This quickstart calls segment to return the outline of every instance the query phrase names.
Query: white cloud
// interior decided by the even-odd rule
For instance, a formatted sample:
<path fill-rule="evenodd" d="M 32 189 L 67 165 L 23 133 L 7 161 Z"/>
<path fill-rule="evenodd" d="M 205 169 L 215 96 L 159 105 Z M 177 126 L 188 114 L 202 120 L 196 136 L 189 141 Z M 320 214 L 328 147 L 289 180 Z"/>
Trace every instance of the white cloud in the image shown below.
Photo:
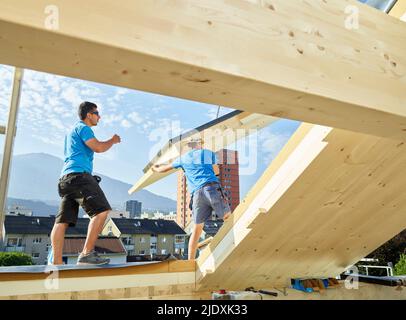
<path fill-rule="evenodd" d="M 208 108 L 207 115 L 210 120 L 213 120 L 217 118 L 217 111 L 218 113 L 218 117 L 220 117 L 230 112 L 234 111 L 234 109 L 232 109 L 225 107 L 220 107 L 220 110 L 218 106 L 211 106 L 209 107 Z"/>
<path fill-rule="evenodd" d="M 69 102 L 72 106 L 73 108 L 77 108 L 80 103 L 84 100 L 80 95 L 80 91 L 74 86 L 70 86 L 66 88 L 65 88 L 62 93 L 62 98 Z"/>
<path fill-rule="evenodd" d="M 49 138 L 50 137 L 35 134 L 31 136 L 41 141 L 46 144 L 57 146 L 59 147 L 61 142 L 59 139 L 55 139 L 55 137 Z"/>
<path fill-rule="evenodd" d="M 113 113 L 114 114 L 111 114 L 103 115 L 101 119 L 102 123 L 108 126 L 113 126 L 119 123 L 123 120 L 123 116 L 119 114 L 120 115 L 117 115 Z"/>
<path fill-rule="evenodd" d="M 128 120 L 124 119 L 121 121 L 121 126 L 125 128 L 131 128 L 132 126 L 132 125 Z"/>
<path fill-rule="evenodd" d="M 139 114 L 138 112 L 133 112 L 129 114 L 128 117 L 131 120 L 136 124 L 139 124 L 143 122 L 144 120 Z"/>
<path fill-rule="evenodd" d="M 272 132 L 270 127 L 260 132 L 260 147 L 262 150 L 264 157 L 264 163 L 268 164 L 275 158 L 291 136 L 291 134 L 286 132 Z"/>
<path fill-rule="evenodd" d="M 207 115 L 210 120 L 212 120 L 216 119 L 217 111 L 218 111 L 218 107 L 212 107 L 208 110 Z"/>

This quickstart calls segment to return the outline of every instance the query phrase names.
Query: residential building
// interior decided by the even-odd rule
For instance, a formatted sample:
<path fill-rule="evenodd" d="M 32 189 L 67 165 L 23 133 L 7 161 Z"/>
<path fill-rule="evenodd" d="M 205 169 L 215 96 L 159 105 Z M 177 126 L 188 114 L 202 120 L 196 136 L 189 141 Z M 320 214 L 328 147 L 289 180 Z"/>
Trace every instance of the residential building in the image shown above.
<path fill-rule="evenodd" d="M 130 212 L 128 211 L 122 211 L 116 210 L 112 210 L 111 212 L 110 210 L 109 217 L 112 218 L 123 218 L 130 219 Z"/>
<path fill-rule="evenodd" d="M 6 215 L 23 216 L 33 216 L 33 211 L 27 208 L 21 206 L 15 205 L 8 206 L 8 207 L 6 211 Z"/>
<path fill-rule="evenodd" d="M 240 200 L 239 185 L 239 173 L 238 152 L 233 150 L 221 149 L 216 153 L 219 164 L 219 175 L 218 175 L 223 191 L 232 211 L 238 206 Z M 187 189 L 186 177 L 181 169 L 178 173 L 177 194 L 177 215 L 176 222 L 184 229 L 192 219 L 192 213 L 189 207 L 190 199 L 190 195 Z"/>
<path fill-rule="evenodd" d="M 185 240 L 185 233 L 175 222 L 161 219 L 120 219 L 114 218 L 108 220 L 102 232 L 102 235 L 119 237 L 127 251 L 129 256 L 138 255 L 148 255 L 155 254 L 159 255 L 170 254 L 178 254 L 183 255 L 186 243 Z"/>
<path fill-rule="evenodd" d="M 140 218 L 143 219 L 152 219 L 154 218 L 154 214 L 152 213 L 144 212 L 142 213 Z"/>
<path fill-rule="evenodd" d="M 154 213 L 151 219 L 160 219 L 174 221 L 176 222 L 177 214 L 173 212 L 168 214 L 169 213 L 164 213 L 156 211 L 158 212 Z"/>
<path fill-rule="evenodd" d="M 31 256 L 34 263 L 40 265 L 47 264 L 47 258 L 51 245 L 50 234 L 54 225 L 55 217 L 44 217 L 16 216 L 6 215 L 4 227 L 5 233 L 5 244 L 4 251 L 9 252 L 23 252 Z M 68 227 L 66 234 L 67 237 L 86 237 L 89 219 L 85 218 L 79 218 L 75 227 Z"/>
<path fill-rule="evenodd" d="M 239 170 L 238 155 L 238 151 L 232 150 L 223 149 L 217 152 L 217 156 L 219 161 L 219 177 L 225 196 L 228 200 L 232 212 L 238 206 L 240 201 L 239 184 Z"/>
<path fill-rule="evenodd" d="M 163 221 L 164 220 L 172 221 L 176 222 L 177 217 L 176 213 L 172 212 L 170 213 L 162 216 Z"/>
<path fill-rule="evenodd" d="M 130 200 L 126 202 L 126 211 L 128 211 L 131 219 L 138 218 L 142 217 L 141 216 L 142 207 L 142 203 L 136 200 Z"/>
<path fill-rule="evenodd" d="M 95 250 L 101 257 L 105 258 L 109 258 L 111 264 L 122 264 L 127 262 L 127 252 L 119 238 L 115 237 L 99 237 L 96 242 Z M 78 257 L 84 246 L 86 238 L 85 236 L 81 237 L 65 237 L 64 243 L 63 256 L 63 260 L 65 264 L 76 264 Z"/>

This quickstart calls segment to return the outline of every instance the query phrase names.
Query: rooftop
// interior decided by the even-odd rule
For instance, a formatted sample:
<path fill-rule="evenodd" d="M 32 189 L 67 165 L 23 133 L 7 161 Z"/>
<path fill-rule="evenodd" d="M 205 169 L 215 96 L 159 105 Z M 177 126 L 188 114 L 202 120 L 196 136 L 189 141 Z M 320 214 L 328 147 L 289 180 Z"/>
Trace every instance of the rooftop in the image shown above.
<path fill-rule="evenodd" d="M 111 219 L 120 231 L 121 233 L 126 234 L 175 234 L 182 235 L 186 233 L 175 221 L 159 219 L 155 220 L 143 219 L 127 219 L 113 218 Z"/>
<path fill-rule="evenodd" d="M 119 238 L 113 237 L 101 237 L 97 239 L 95 247 L 95 251 L 100 254 L 126 254 L 126 251 L 122 243 Z M 86 239 L 86 237 L 77 237 L 73 238 L 65 238 L 64 242 L 64 246 L 63 255 L 76 255 L 82 252 Z"/>

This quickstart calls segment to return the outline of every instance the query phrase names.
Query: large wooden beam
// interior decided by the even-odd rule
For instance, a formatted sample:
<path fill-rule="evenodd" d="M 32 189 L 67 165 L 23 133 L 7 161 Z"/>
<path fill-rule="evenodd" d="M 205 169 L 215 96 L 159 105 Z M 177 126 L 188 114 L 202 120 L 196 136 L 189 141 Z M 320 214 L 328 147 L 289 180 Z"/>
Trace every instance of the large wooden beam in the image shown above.
<path fill-rule="evenodd" d="M 165 287 L 171 287 L 172 294 L 177 292 L 175 287 L 186 286 L 191 293 L 195 286 L 195 261 L 167 261 L 156 263 L 123 266 L 119 267 L 114 266 L 111 268 L 104 266 L 90 269 L 76 268 L 66 270 L 64 265 L 62 268 L 55 266 L 43 266 L 43 271 L 30 271 L 30 267 L 22 267 L 29 270 L 20 271 L 21 267 L 11 268 L 0 268 L 0 298 L 10 296 L 18 296 L 44 294 L 54 294 L 74 292 L 85 292 L 102 290 L 123 289 L 144 289 L 152 295 L 154 289 Z M 38 268 L 38 266 L 31 266 L 33 270 Z"/>
<path fill-rule="evenodd" d="M 292 137 L 277 157 L 202 253 L 198 259 L 197 282 L 203 291 L 221 288 L 236 289 L 251 286 L 262 288 L 278 285 L 287 285 L 292 278 L 313 277 L 335 277 L 406 228 L 406 173 L 403 169 L 406 163 L 406 150 L 403 142 L 321 126 L 303 124 Z"/>
<path fill-rule="evenodd" d="M 11 65 L 199 101 L 227 106 L 242 110 L 293 119 L 397 139 L 406 139 L 406 76 L 406 23 L 352 0 L 307 1 L 263 0 L 261 5 L 239 0 L 217 1 L 180 0 L 176 1 L 123 0 L 119 3 L 105 0 L 54 0 L 49 11 L 44 12 L 50 2 L 46 0 L 1 0 L 0 5 L 0 63 Z M 354 7 L 358 8 L 359 28 L 345 29 L 345 23 L 355 12 Z M 59 30 L 47 30 L 45 23 L 52 27 L 52 11 L 55 7 L 59 9 Z"/>

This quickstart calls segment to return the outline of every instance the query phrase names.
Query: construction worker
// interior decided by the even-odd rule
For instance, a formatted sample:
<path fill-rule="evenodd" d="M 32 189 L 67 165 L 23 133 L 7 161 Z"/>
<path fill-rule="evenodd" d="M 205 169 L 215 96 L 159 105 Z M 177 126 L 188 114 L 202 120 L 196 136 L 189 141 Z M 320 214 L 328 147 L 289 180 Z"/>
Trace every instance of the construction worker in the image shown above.
<path fill-rule="evenodd" d="M 215 174 L 218 170 L 216 155 L 212 151 L 202 148 L 202 139 L 196 139 L 187 141 L 188 151 L 182 156 L 178 158 L 169 164 L 159 165 L 154 165 L 151 169 L 155 172 L 166 172 L 173 169 L 182 168 L 185 174 L 189 191 L 191 195 L 191 205 L 189 206 L 192 211 L 194 225 L 189 242 L 188 251 L 188 260 L 195 259 L 198 242 L 202 232 L 205 223 L 212 215 L 213 210 L 218 218 L 226 220 L 230 214 L 230 208 L 221 188 L 219 180 Z"/>
<path fill-rule="evenodd" d="M 96 104 L 87 101 L 80 104 L 78 110 L 79 120 L 74 127 L 65 137 L 64 153 L 65 157 L 64 163 L 58 185 L 58 191 L 61 198 L 61 202 L 60 206 L 51 235 L 52 249 L 52 260 L 47 263 L 57 265 L 62 263 L 62 256 L 65 232 L 68 226 L 76 226 L 80 204 L 90 218 L 87 236 L 82 253 L 78 257 L 78 264 L 100 265 L 109 263 L 109 259 L 101 258 L 94 250 L 95 244 L 99 234 L 101 232 L 111 207 L 99 185 L 100 177 L 92 176 L 94 152 L 99 153 L 105 152 L 110 149 L 113 145 L 121 142 L 120 137 L 116 134 L 109 140 L 102 142 L 96 139 L 91 127 L 96 126 L 101 118 Z"/>

